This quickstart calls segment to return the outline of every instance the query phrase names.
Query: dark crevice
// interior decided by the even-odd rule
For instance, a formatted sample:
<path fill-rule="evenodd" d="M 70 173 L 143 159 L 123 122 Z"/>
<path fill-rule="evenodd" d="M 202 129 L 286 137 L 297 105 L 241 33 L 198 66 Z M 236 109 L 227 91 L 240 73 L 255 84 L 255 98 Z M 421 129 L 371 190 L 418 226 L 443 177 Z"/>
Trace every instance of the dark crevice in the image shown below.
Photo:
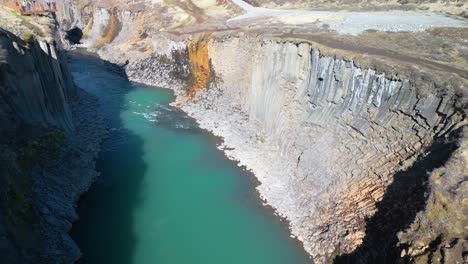
<path fill-rule="evenodd" d="M 425 208 L 429 190 L 428 179 L 430 172 L 445 165 L 453 153 L 458 147 L 458 141 L 462 132 L 462 127 L 450 133 L 447 137 L 435 139 L 434 143 L 426 149 L 425 155 L 420 156 L 416 162 L 409 169 L 395 173 L 393 183 L 389 186 L 384 196 L 382 201 L 377 204 L 378 210 L 374 216 L 366 220 L 366 235 L 361 245 L 353 252 L 335 258 L 334 263 L 338 264 L 345 263 L 379 263 L 383 264 L 404 263 L 409 263 L 409 259 L 400 257 L 402 247 L 398 246 L 397 233 L 408 228 L 414 220 L 417 213 Z"/>
<path fill-rule="evenodd" d="M 66 32 L 66 37 L 65 35 L 66 40 L 67 40 L 72 44 L 80 44 L 81 42 L 82 36 L 83 38 L 83 33 L 81 29 L 77 27 L 74 27 L 74 28 Z"/>
<path fill-rule="evenodd" d="M 442 242 L 442 236 L 438 236 L 438 237 L 429 243 L 429 252 L 430 252 L 428 257 L 428 261 L 432 260 L 434 256 L 434 254 L 438 249 L 440 245 Z"/>

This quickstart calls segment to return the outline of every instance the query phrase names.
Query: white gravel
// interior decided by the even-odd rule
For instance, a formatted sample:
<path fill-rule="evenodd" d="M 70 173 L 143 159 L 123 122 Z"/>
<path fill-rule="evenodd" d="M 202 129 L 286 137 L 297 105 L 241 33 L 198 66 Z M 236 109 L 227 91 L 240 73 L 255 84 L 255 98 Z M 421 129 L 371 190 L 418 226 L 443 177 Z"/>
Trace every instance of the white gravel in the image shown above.
<path fill-rule="evenodd" d="M 432 27 L 461 27 L 468 28 L 468 22 L 438 14 L 401 11 L 375 12 L 350 12 L 342 11 L 338 12 L 326 11 L 309 11 L 303 10 L 273 9 L 253 7 L 242 0 L 232 0 L 238 5 L 246 11 L 246 13 L 228 20 L 228 24 L 236 25 L 260 23 L 275 24 L 312 26 L 313 24 L 321 26 L 328 25 L 329 28 L 336 31 L 340 34 L 358 35 L 363 32 L 369 30 L 399 32 L 419 32 L 424 31 Z"/>

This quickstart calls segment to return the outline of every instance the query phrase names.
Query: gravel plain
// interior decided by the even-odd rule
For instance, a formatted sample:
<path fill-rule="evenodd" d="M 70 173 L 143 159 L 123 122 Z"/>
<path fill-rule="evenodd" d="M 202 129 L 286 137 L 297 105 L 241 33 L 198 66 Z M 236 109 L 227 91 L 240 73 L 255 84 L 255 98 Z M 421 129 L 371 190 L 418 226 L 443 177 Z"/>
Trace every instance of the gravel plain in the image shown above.
<path fill-rule="evenodd" d="M 295 26 L 317 26 L 326 27 L 341 34 L 358 35 L 363 32 L 368 31 L 410 32 L 421 32 L 433 27 L 459 27 L 468 28 L 468 22 L 454 18 L 439 14 L 410 11 L 365 12 L 353 12 L 341 11 L 337 12 L 329 11 L 320 11 L 277 9 L 260 8 L 252 6 L 242 0 L 232 0 L 237 4 L 244 9 L 245 13 L 239 16 L 232 18 L 227 21 L 228 25 L 235 26 L 251 24 L 279 24 Z"/>

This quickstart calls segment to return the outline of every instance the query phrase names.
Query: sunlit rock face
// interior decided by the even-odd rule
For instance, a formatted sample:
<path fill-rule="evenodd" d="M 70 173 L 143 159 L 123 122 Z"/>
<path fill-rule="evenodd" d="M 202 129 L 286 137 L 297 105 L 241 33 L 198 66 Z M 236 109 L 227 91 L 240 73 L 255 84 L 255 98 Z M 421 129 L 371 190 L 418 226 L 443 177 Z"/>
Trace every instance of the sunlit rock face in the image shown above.
<path fill-rule="evenodd" d="M 455 90 L 445 89 L 442 94 L 436 87 L 431 90 L 420 89 L 409 79 L 395 79 L 373 70 L 360 68 L 351 61 L 323 55 L 308 44 L 270 41 L 257 41 L 250 39 L 229 38 L 221 41 L 212 41 L 209 50 L 213 71 L 222 81 L 196 96 L 192 102 L 182 108 L 198 119 L 202 126 L 225 138 L 225 146 L 235 148 L 226 150 L 227 154 L 253 170 L 263 184 L 258 188 L 266 200 L 291 221 L 292 232 L 304 242 L 304 247 L 319 262 L 330 262 L 336 252 L 349 253 L 361 246 L 366 238 L 366 220 L 375 215 L 388 187 L 393 184 L 395 174 L 419 165 L 414 162 L 438 137 L 449 133 L 463 122 L 465 114 L 463 109 L 459 108 L 464 99 Z"/>
<path fill-rule="evenodd" d="M 466 220 L 448 216 L 451 210 L 444 208 L 444 200 L 461 201 L 465 191 L 448 192 L 454 186 L 464 186 L 463 172 L 452 173 L 449 183 L 441 187 L 437 177 L 445 169 L 444 164 L 466 164 L 465 160 L 452 162 L 452 156 L 461 156 L 454 148 L 467 140 L 465 134 L 460 132 L 466 123 L 467 85 L 464 71 L 451 72 L 434 63 L 434 58 L 423 53 L 446 57 L 438 53 L 440 45 L 433 51 L 400 51 L 408 44 L 405 35 L 402 42 L 382 41 L 399 35 L 379 33 L 373 39 L 371 31 L 349 40 L 377 41 L 377 47 L 348 50 L 347 36 L 320 42 L 321 35 L 315 35 L 306 40 L 273 38 L 261 30 L 250 34 L 247 29 L 216 34 L 221 25 L 216 23 L 239 11 L 228 1 L 145 1 L 107 1 L 92 4 L 76 0 L 70 8 L 82 12 L 81 17 L 65 18 L 84 29 L 83 43 L 105 59 L 123 65 L 129 78 L 138 82 L 174 89 L 178 97 L 176 104 L 198 120 L 201 126 L 224 138 L 223 146 L 227 155 L 252 170 L 262 183 L 258 188 L 262 196 L 284 216 L 290 220 L 292 233 L 304 242 L 304 247 L 318 263 L 331 262 L 336 255 L 352 258 L 355 251 L 372 263 L 378 262 L 379 252 L 375 247 L 383 245 L 393 248 L 391 254 L 410 259 L 431 258 L 441 254 L 443 245 L 452 245 L 458 249 L 467 233 L 444 230 L 433 218 L 435 210 L 455 226 L 462 226 Z M 300 7 L 290 1 L 252 1 L 247 2 L 261 6 Z M 437 3 L 420 2 L 414 8 L 437 10 Z M 451 2 L 442 11 L 453 14 L 461 6 Z M 387 9 L 382 1 L 371 1 L 369 8 Z M 327 1 L 313 1 L 318 8 L 333 6 Z M 370 58 L 385 58 L 374 63 L 361 63 Z M 199 30 L 198 25 L 208 21 L 213 23 Z M 429 199 L 432 203 L 434 209 L 425 206 Z M 402 2 L 395 9 L 405 8 Z M 390 67 L 381 61 L 393 63 Z M 441 153 L 435 157 L 429 153 Z M 427 47 L 419 44 L 418 49 Z"/>

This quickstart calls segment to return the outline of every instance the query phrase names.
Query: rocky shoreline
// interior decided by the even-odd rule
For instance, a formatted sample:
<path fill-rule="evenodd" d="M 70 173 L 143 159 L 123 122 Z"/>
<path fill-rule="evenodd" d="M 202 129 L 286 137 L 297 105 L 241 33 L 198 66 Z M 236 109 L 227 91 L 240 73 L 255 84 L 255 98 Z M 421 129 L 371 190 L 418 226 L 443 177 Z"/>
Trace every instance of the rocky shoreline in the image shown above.
<path fill-rule="evenodd" d="M 95 162 L 100 150 L 100 145 L 107 132 L 104 120 L 98 110 L 98 100 L 75 85 L 67 63 L 67 55 L 61 48 L 61 40 L 57 38 L 56 25 L 54 19 L 45 16 L 32 20 L 27 17 L 22 17 L 0 7 L 0 16 L 2 21 L 7 21 L 5 27 L 0 29 L 0 116 L 2 137 L 0 144 L 2 151 L 0 158 L 0 255 L 5 263 L 74 263 L 80 256 L 80 250 L 68 234 L 73 222 L 77 219 L 75 208 L 81 194 L 86 192 L 99 174 L 95 169 Z"/>
<path fill-rule="evenodd" d="M 77 220 L 76 206 L 81 195 L 87 191 L 99 175 L 95 168 L 97 158 L 99 153 L 102 140 L 106 137 L 107 133 L 106 123 L 99 111 L 99 104 L 98 99 L 77 87 L 77 95 L 70 106 L 76 131 L 74 135 L 68 139 L 66 144 L 60 151 L 57 159 L 52 161 L 47 165 L 47 169 L 40 169 L 33 172 L 38 199 L 37 203 L 40 220 L 40 230 L 42 243 L 38 251 L 39 258 L 35 261 L 42 263 L 73 263 L 79 259 L 81 255 L 80 249 L 70 237 L 68 233 L 72 227 L 72 223 Z"/>
<path fill-rule="evenodd" d="M 233 79 L 238 88 L 248 86 L 253 73 L 240 72 L 230 76 L 234 70 L 221 63 L 230 56 L 222 53 L 233 49 L 232 43 L 225 40 L 219 43 L 213 40 L 210 48 L 217 52 L 210 59 L 218 80 L 210 82 L 209 87 L 201 91 L 188 101 L 183 82 L 170 76 L 175 67 L 164 64 L 154 58 L 141 61 L 125 69 L 131 81 L 172 89 L 178 98 L 173 104 L 179 107 L 198 122 L 200 127 L 223 139 L 219 147 L 231 159 L 239 161 L 239 166 L 243 166 L 252 171 L 261 184 L 257 188 L 261 198 L 268 205 L 273 207 L 280 216 L 288 221 L 291 232 L 303 244 L 305 249 L 319 262 L 329 262 L 337 248 L 328 244 L 338 238 L 351 241 L 350 247 L 354 249 L 353 243 L 361 243 L 365 238 L 363 233 L 358 233 L 343 238 L 339 234 L 345 231 L 338 225 L 331 230 L 329 225 L 326 230 L 312 229 L 310 222 L 314 211 L 318 215 L 331 214 L 331 220 L 349 216 L 338 216 L 335 212 L 310 204 L 311 199 L 306 195 L 297 197 L 297 182 L 303 179 L 299 170 L 302 153 L 296 156 L 289 153 L 293 148 L 287 143 L 279 141 L 276 133 L 268 128 L 263 121 L 253 118 L 243 98 L 231 90 Z M 423 114 L 416 114 L 411 118 L 418 120 L 420 127 L 417 137 L 397 140 L 404 144 L 411 142 L 411 146 L 397 158 L 397 162 L 403 162 L 403 166 L 395 166 L 393 161 L 384 161 L 384 168 L 390 168 L 390 172 L 383 172 L 388 175 L 404 170 L 416 162 L 419 156 L 424 157 L 425 150 L 422 146 L 430 146 L 437 134 L 444 135 L 463 125 L 463 112 L 457 112 L 455 105 L 464 104 L 449 93 L 440 98 L 431 94 L 422 96 L 414 89 L 405 85 L 405 81 L 393 84 L 391 79 L 386 79 L 385 91 L 379 93 L 379 87 L 356 89 L 359 93 L 364 94 L 365 89 L 370 89 L 374 95 L 374 101 L 369 101 L 369 108 L 382 105 L 387 108 L 404 107 L 402 111 L 409 111 L 413 108 Z M 425 251 L 417 248 L 421 246 L 407 237 L 415 239 L 419 236 L 417 232 L 399 229 L 402 245 L 406 245 L 401 256 L 410 257 Z M 377 203 L 385 198 L 381 187 L 376 188 L 376 183 L 388 186 L 394 184 L 392 179 L 374 181 L 369 177 L 365 180 L 369 187 L 359 187 L 361 192 L 367 190 Z M 271 45 L 277 53 L 276 45 L 283 45 L 280 49 L 297 49 L 290 54 L 301 54 L 297 59 L 301 60 L 307 51 L 312 57 L 316 51 L 308 49 L 306 44 L 263 42 L 262 47 Z M 354 215 L 359 212 L 365 215 L 372 215 L 377 209 L 367 203 L 367 192 L 350 199 L 356 199 L 358 207 L 350 213 Z M 341 195 L 339 182 L 331 185 L 338 190 L 314 190 L 319 191 L 315 199 L 322 200 L 321 194 L 329 195 L 334 192 L 337 197 Z M 352 130 L 347 132 L 359 138 L 368 132 L 363 124 L 354 124 Z M 249 47 L 244 47 L 243 53 L 236 52 L 238 60 L 251 56 Z M 353 71 L 362 72 L 357 78 L 376 72 L 357 68 Z M 103 59 L 112 59 L 108 52 L 100 54 Z M 410 97 L 403 99 L 391 99 L 400 97 L 404 93 Z M 404 126 L 408 121 L 399 120 L 399 126 Z M 455 182 L 463 181 L 458 173 Z M 291 87 L 302 87 L 300 81 Z M 363 212 L 359 207 L 363 201 L 365 206 Z M 411 96 L 416 96 L 420 101 L 412 101 Z M 419 216 L 419 221 L 427 221 L 425 217 Z M 330 60 L 325 56 L 320 56 L 320 60 Z M 460 248 L 460 243 L 455 242 L 455 249 Z M 285 184 L 285 177 L 289 177 L 288 184 Z M 321 71 L 322 77 L 330 77 Z M 266 52 L 264 56 L 268 57 L 272 53 Z M 312 160 L 308 160 L 312 165 L 317 156 Z M 366 82 L 355 82 L 366 86 Z M 462 192 L 455 195 L 458 200 Z M 360 109 L 351 102 L 351 106 Z M 456 159 L 461 159 L 458 152 Z M 393 100 L 404 100 L 397 103 Z M 351 198 L 344 196 L 345 201 Z M 244 88 L 239 93 L 245 93 Z M 464 142 L 459 139 L 454 142 Z M 315 187 L 308 186 L 311 190 Z M 429 133 L 426 137 L 423 133 Z M 352 180 L 351 190 L 354 184 Z M 432 241 L 424 241 L 428 244 Z M 413 103 L 417 105 L 407 105 Z"/>
<path fill-rule="evenodd" d="M 261 198 L 289 222 L 292 234 L 304 244 L 305 250 L 313 256 L 315 261 L 329 263 L 338 249 L 349 253 L 370 236 L 363 232 L 367 219 L 378 211 L 379 202 L 386 198 L 384 189 L 398 183 L 391 175 L 419 166 L 417 161 L 425 156 L 433 141 L 463 125 L 464 113 L 456 107 L 464 102 L 453 90 L 440 97 L 435 91 L 424 91 L 424 95 L 405 80 L 394 80 L 367 69 L 362 69 L 348 62 L 321 55 L 306 44 L 280 43 L 264 41 L 260 50 L 242 43 L 255 43 L 247 38 L 241 41 L 229 39 L 210 42 L 210 60 L 218 81 L 210 82 L 209 87 L 199 92 L 188 102 L 185 89 L 173 87 L 177 96 L 175 104 L 196 120 L 201 127 L 222 138 L 223 142 L 219 147 L 230 158 L 252 171 L 261 183 L 257 188 Z M 348 162 L 339 162 L 337 156 L 328 156 L 328 161 L 335 160 L 326 170 L 319 170 L 320 166 L 327 163 L 324 151 L 334 146 L 341 153 L 357 151 L 369 153 L 360 160 L 354 160 L 354 155 L 347 155 Z M 150 85 L 160 85 L 154 75 L 129 72 L 130 80 Z M 246 71 L 233 69 L 237 61 L 251 63 L 252 52 L 257 52 L 253 68 Z M 278 106 L 281 110 L 269 109 L 274 113 L 280 113 L 276 120 L 258 114 L 261 107 Z M 334 78 L 357 86 L 350 88 L 319 85 L 323 83 L 329 85 Z M 271 73 L 287 84 L 262 83 L 261 77 L 267 82 Z M 280 89 L 276 99 L 273 91 L 263 94 L 254 89 Z M 279 64 L 270 72 L 262 62 L 275 63 L 275 57 Z M 285 61 L 305 68 L 282 68 Z M 353 113 L 348 115 L 339 111 L 349 107 Z M 399 226 L 395 232 L 405 233 L 405 226 Z M 330 94 L 340 94 L 342 98 L 329 99 Z M 400 253 L 395 241 L 391 250 Z M 338 123 L 331 122 L 325 123 L 330 118 L 338 118 Z M 307 97 L 301 98 L 306 92 L 299 89 L 310 89 Z M 353 148 L 343 149 L 350 142 L 354 142 Z M 369 116 L 362 115 L 362 109 L 368 109 Z M 331 106 L 323 100 L 336 100 Z M 232 60 L 233 65 L 225 65 L 226 59 Z M 252 102 L 258 99 L 274 101 L 262 102 Z M 371 140 L 380 129 L 377 136 L 379 141 Z M 463 181 L 458 173 L 455 181 Z M 388 234 L 391 241 L 397 234 Z M 315 172 L 307 168 L 318 166 Z M 353 70 L 351 74 L 346 73 L 348 67 Z M 310 146 L 317 147 L 310 154 Z M 364 170 L 377 165 L 370 172 Z M 283 126 L 273 125 L 282 121 Z M 322 137 L 327 133 L 333 138 Z M 412 249 L 413 255 L 420 251 Z M 386 149 L 382 155 L 380 148 Z M 430 193 L 430 188 L 422 191 Z M 286 104 L 292 111 L 285 109 Z"/>
<path fill-rule="evenodd" d="M 124 66 L 131 81 L 174 89 L 177 96 L 175 104 L 197 120 L 201 127 L 225 139 L 221 147 L 229 158 L 235 159 L 252 171 L 262 184 L 258 188 L 262 197 L 290 221 L 292 233 L 304 242 L 304 247 L 318 263 L 331 263 L 339 254 L 345 257 L 365 251 L 370 253 L 359 261 L 369 264 L 384 259 L 390 247 L 393 259 L 429 259 L 446 250 L 442 245 L 464 244 L 466 234 L 448 235 L 446 230 L 438 229 L 434 232 L 407 230 L 415 221 L 430 223 L 419 216 L 426 214 L 430 219 L 432 207 L 425 207 L 427 200 L 417 200 L 414 204 L 398 199 L 397 185 L 403 193 L 413 191 L 398 175 L 408 175 L 418 180 L 414 190 L 418 197 L 432 197 L 436 183 L 428 183 L 427 173 L 444 169 L 444 161 L 435 168 L 424 162 L 431 150 L 466 125 L 466 60 L 457 55 L 463 52 L 467 21 L 459 21 L 462 28 L 438 28 L 435 17 L 430 18 L 424 33 L 412 22 L 407 33 L 391 27 L 400 19 L 382 21 L 373 26 L 360 28 L 361 22 L 367 24 L 366 16 L 348 25 L 357 36 L 341 35 L 325 24 L 341 15 L 302 24 L 298 20 L 268 15 L 279 12 L 268 10 L 267 16 L 253 16 L 239 22 L 233 18 L 242 17 L 242 12 L 229 6 L 205 6 L 199 10 L 207 11 L 189 21 L 180 18 L 193 15 L 190 9 L 175 5 L 124 2 L 118 6 L 102 5 L 94 6 L 87 1 L 66 1 L 65 7 L 75 15 L 62 19 L 83 29 L 84 43 L 104 59 Z M 451 197 L 445 189 L 434 204 L 464 196 L 464 191 L 460 189 Z M 465 220 L 450 218 L 447 210 L 435 210 L 441 214 L 456 226 Z M 387 224 L 382 214 L 396 215 L 404 221 Z M 388 247 L 377 248 L 374 238 L 380 236 L 389 243 Z M 457 173 L 452 179 L 464 187 L 463 173 Z M 466 135 L 454 140 L 454 146 L 464 145 Z M 428 236 L 418 242 L 407 238 L 403 233 L 411 233 L 413 238 Z M 226 11 L 224 16 L 212 16 L 214 9 Z M 455 148 L 447 154 L 450 160 L 458 155 Z M 405 209 L 395 211 L 388 203 Z M 439 51 L 442 45 L 447 51 Z"/>

